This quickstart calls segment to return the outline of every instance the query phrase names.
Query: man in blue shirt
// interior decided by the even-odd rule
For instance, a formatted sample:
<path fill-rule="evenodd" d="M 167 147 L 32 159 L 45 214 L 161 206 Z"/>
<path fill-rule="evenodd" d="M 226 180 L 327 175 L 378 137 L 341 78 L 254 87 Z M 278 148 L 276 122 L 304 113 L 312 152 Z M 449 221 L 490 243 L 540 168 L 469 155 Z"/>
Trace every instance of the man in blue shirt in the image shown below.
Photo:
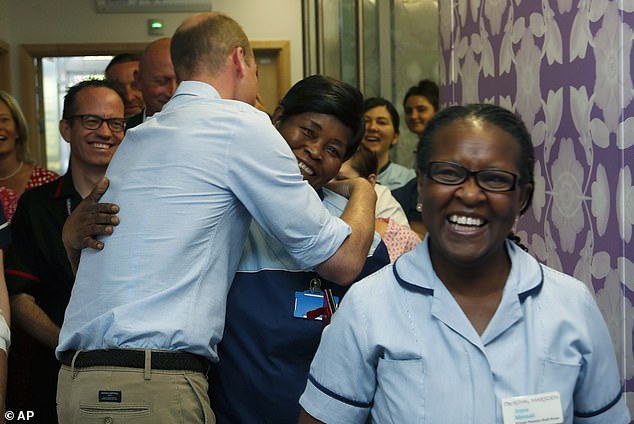
<path fill-rule="evenodd" d="M 316 192 L 302 179 L 295 156 L 265 114 L 252 107 L 257 93 L 256 67 L 250 43 L 237 23 L 220 13 L 194 15 L 183 23 L 172 38 L 172 59 L 180 84 L 173 98 L 151 119 L 126 134 L 127 141 L 111 163 L 107 175 L 111 182 L 103 200 L 121 205 L 120 224 L 103 251 L 84 251 L 56 352 L 63 364 L 58 389 L 58 411 L 61 422 L 82 422 L 83 418 L 144 417 L 150 422 L 214 422 L 207 395 L 206 361 L 217 361 L 216 345 L 222 336 L 227 293 L 242 251 L 251 216 L 267 232 L 283 244 L 296 262 L 306 269 L 314 268 L 324 277 L 342 284 L 350 283 L 362 268 L 373 237 L 375 194 L 370 184 L 358 178 L 349 188 L 350 199 L 341 219 L 334 217 L 324 208 Z"/>

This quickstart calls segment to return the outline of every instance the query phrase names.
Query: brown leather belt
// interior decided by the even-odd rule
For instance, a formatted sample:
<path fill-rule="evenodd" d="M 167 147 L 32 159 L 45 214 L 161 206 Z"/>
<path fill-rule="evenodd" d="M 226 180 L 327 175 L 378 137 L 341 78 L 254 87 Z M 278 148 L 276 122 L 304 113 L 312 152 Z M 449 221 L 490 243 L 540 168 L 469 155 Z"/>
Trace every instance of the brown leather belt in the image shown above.
<path fill-rule="evenodd" d="M 74 365 L 75 368 L 82 368 L 98 366 L 111 366 L 137 368 L 141 369 L 145 368 L 145 351 L 141 350 L 121 349 L 108 349 L 106 350 L 94 350 L 80 351 L 75 358 Z M 175 351 L 171 352 L 163 351 L 151 351 L 151 368 L 158 370 L 186 370 L 207 373 L 209 366 L 209 361 L 201 356 L 185 352 Z M 76 351 L 65 351 L 61 353 L 60 362 L 65 365 L 70 366 L 75 356 Z"/>

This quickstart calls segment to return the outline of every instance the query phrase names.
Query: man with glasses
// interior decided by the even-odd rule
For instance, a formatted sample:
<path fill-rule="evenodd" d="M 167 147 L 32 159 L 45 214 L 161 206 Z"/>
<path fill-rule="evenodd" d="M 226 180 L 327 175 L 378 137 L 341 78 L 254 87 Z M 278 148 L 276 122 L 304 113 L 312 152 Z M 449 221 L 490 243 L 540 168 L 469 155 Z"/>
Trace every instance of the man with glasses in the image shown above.
<path fill-rule="evenodd" d="M 112 157 L 123 138 L 125 126 L 123 97 L 115 89 L 111 82 L 96 80 L 87 80 L 79 83 L 69 89 L 65 97 L 63 115 L 59 125 L 61 135 L 70 145 L 70 161 L 67 173 L 56 180 L 26 192 L 22 195 L 12 222 L 13 242 L 8 251 L 5 269 L 14 323 L 20 326 L 36 341 L 34 359 L 29 371 L 32 378 L 25 382 L 29 410 L 34 410 L 36 422 L 57 423 L 56 404 L 56 389 L 59 364 L 54 355 L 59 333 L 74 281 L 74 275 L 68 262 L 61 238 L 62 228 L 67 217 L 78 203 L 88 195 L 98 180 L 104 175 Z"/>

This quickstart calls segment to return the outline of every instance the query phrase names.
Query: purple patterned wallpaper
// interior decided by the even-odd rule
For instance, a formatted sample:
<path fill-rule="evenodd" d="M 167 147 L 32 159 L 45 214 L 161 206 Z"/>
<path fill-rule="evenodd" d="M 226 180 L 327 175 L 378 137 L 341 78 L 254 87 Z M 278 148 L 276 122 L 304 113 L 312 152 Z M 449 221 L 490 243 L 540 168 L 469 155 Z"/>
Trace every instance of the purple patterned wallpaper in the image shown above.
<path fill-rule="evenodd" d="M 634 223 L 634 188 L 632 178 L 634 163 L 634 94 L 630 72 L 634 18 L 634 0 L 439 0 L 441 57 L 440 68 L 441 96 L 445 103 L 493 102 L 519 113 L 531 131 L 536 151 L 536 190 L 532 208 L 520 221 L 519 234 L 532 253 L 545 263 L 583 280 L 593 292 L 608 325 L 620 365 L 630 409 L 634 411 L 634 352 L 632 341 L 634 322 L 634 259 L 632 234 Z"/>

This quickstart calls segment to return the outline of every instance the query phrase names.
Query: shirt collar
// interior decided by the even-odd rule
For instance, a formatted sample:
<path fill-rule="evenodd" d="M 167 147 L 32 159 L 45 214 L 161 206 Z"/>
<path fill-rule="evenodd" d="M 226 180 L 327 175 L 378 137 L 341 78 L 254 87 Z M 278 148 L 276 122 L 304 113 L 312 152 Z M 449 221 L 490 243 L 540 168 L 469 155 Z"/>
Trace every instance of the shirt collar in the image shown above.
<path fill-rule="evenodd" d="M 378 174 L 380 174 L 387 170 L 391 164 L 391 161 L 389 161 L 379 170 Z"/>
<path fill-rule="evenodd" d="M 416 289 L 431 296 L 442 283 L 434 272 L 429 254 L 429 238 L 425 237 L 422 243 L 417 246 L 412 253 L 401 256 L 395 263 L 393 269 L 395 277 L 402 286 Z M 507 239 L 506 246 L 512 265 L 504 290 L 516 293 L 522 303 L 527 297 L 538 294 L 543 284 L 543 271 L 539 261 Z"/>
<path fill-rule="evenodd" d="M 206 97 L 214 99 L 220 99 L 221 97 L 217 90 L 214 87 L 207 83 L 199 81 L 182 81 L 178 86 L 172 98 L 175 100 L 182 96 L 193 95 Z M 172 102 L 171 99 L 168 104 Z"/>
<path fill-rule="evenodd" d="M 69 166 L 67 171 L 64 175 L 57 179 L 57 185 L 56 189 L 54 193 L 54 199 L 60 199 L 74 197 L 79 195 L 74 186 L 70 165 Z"/>

